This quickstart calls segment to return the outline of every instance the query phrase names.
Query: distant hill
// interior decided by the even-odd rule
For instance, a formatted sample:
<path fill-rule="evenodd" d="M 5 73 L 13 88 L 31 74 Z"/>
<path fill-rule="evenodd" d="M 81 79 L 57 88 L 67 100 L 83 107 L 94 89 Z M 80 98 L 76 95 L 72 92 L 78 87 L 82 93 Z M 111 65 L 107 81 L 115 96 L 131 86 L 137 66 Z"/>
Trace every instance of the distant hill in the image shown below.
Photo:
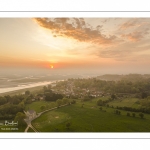
<path fill-rule="evenodd" d="M 104 74 L 106 75 L 97 76 L 97 79 L 109 81 L 117 81 L 122 79 L 123 77 L 123 75 L 111 74 Z"/>
<path fill-rule="evenodd" d="M 131 82 L 137 81 L 143 79 L 149 79 L 150 78 L 150 74 L 143 74 L 145 75 L 139 74 L 132 74 L 124 75 L 110 74 L 104 74 L 106 75 L 97 76 L 97 79 L 109 81 L 115 81 L 124 80 L 133 81 Z"/>

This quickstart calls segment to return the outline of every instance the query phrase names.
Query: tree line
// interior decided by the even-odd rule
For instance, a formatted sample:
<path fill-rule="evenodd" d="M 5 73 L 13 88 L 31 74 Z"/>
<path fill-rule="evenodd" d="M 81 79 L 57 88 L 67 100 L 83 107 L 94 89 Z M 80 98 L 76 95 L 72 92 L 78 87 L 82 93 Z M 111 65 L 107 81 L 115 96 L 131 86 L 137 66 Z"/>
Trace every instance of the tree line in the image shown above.
<path fill-rule="evenodd" d="M 138 80 L 133 80 L 134 75 L 132 78 L 127 76 L 126 77 L 126 78 L 121 79 L 117 81 L 111 81 L 101 80 L 95 77 L 96 78 L 90 78 L 86 79 L 82 78 L 74 79 L 69 79 L 66 81 L 62 81 L 59 83 L 58 81 L 57 85 L 58 87 L 62 87 L 65 88 L 67 86 L 68 82 L 72 83 L 76 88 L 87 89 L 94 89 L 96 91 L 100 91 L 110 93 L 121 93 L 126 94 L 124 93 L 131 94 L 144 93 L 143 95 L 144 97 L 144 94 L 150 96 L 150 76 L 143 78 L 142 77 L 137 79 Z"/>

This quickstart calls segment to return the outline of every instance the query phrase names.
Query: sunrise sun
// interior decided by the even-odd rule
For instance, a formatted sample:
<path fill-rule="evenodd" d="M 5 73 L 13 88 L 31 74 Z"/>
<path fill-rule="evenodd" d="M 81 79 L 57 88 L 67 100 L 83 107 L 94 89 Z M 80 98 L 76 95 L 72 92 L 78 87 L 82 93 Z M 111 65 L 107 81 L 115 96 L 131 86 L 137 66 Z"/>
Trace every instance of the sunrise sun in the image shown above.
<path fill-rule="evenodd" d="M 53 69 L 55 67 L 52 65 L 50 65 L 50 68 Z"/>

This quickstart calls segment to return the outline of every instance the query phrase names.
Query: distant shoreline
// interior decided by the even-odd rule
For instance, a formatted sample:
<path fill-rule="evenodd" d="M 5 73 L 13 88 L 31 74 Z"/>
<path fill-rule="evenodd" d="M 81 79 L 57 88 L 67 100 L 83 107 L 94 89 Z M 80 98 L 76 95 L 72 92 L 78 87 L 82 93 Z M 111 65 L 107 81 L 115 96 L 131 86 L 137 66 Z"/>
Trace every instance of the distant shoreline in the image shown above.
<path fill-rule="evenodd" d="M 52 83 L 56 81 L 46 81 L 44 82 L 40 82 L 34 83 L 30 84 L 32 83 L 23 86 L 19 86 L 19 85 L 15 87 L 4 88 L 0 88 L 0 94 L 3 94 L 4 93 L 16 91 L 26 89 L 35 87 L 47 85 Z"/>

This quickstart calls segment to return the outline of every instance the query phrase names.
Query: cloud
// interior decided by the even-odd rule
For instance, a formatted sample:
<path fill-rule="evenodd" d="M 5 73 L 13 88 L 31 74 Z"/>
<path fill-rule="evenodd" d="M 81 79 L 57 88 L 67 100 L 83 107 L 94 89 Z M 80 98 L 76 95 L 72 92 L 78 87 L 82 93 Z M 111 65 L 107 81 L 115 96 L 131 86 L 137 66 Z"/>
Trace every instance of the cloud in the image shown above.
<path fill-rule="evenodd" d="M 95 28 L 92 27 L 92 26 L 85 22 L 86 21 L 82 18 L 57 18 L 53 19 L 47 18 L 35 18 L 34 20 L 42 27 L 48 29 L 52 31 L 52 32 L 55 36 L 57 39 L 57 36 L 60 36 L 72 38 L 78 41 L 83 42 L 88 42 L 96 44 L 108 45 L 113 44 L 116 38 L 116 36 L 115 35 L 111 35 L 107 36 L 101 33 L 101 29 L 102 27 L 103 26 L 99 25 Z"/>
<path fill-rule="evenodd" d="M 140 31 L 135 31 L 131 33 L 127 34 L 123 34 L 122 36 L 123 38 L 127 38 L 129 41 L 136 42 L 142 40 L 145 36 L 146 35 L 150 32 L 148 32 L 149 30 L 147 27 L 145 30 L 144 28 L 142 32 L 142 30 Z"/>
<path fill-rule="evenodd" d="M 108 58 L 118 61 L 143 61 L 145 58 L 145 61 L 149 61 L 149 58 L 144 56 L 150 56 L 150 50 L 149 52 L 150 46 L 149 42 L 148 44 L 149 39 L 143 41 L 141 41 L 135 44 L 134 42 L 129 42 L 123 43 L 119 45 L 115 46 L 117 47 L 113 46 L 108 48 L 99 49 L 101 48 L 98 49 L 98 46 L 95 52 L 93 52 L 94 54 L 101 58 Z"/>
<path fill-rule="evenodd" d="M 137 28 L 135 29 L 140 28 L 138 29 L 145 27 L 145 26 L 149 26 L 150 25 L 149 18 L 133 18 L 131 19 L 130 19 L 122 24 L 120 26 L 119 24 L 119 29 L 122 30 L 132 29 Z"/>
<path fill-rule="evenodd" d="M 121 20 L 113 19 L 114 20 L 109 24 L 113 27 L 109 32 L 109 26 L 104 24 L 102 25 L 98 23 L 94 23 L 88 24 L 85 20 L 87 19 L 79 18 L 56 18 L 51 19 L 47 18 L 35 18 L 36 22 L 42 27 L 51 31 L 55 37 L 56 38 L 60 36 L 67 37 L 77 40 L 78 41 L 73 41 L 74 44 L 67 49 L 66 47 L 65 52 L 65 54 L 67 54 L 73 58 L 81 57 L 85 57 L 89 58 L 91 57 L 99 59 L 107 58 L 112 60 L 119 61 L 133 61 L 131 62 L 142 60 L 145 58 L 148 59 L 144 56 L 148 55 L 149 57 L 149 47 L 150 47 L 148 35 L 149 33 L 149 27 L 150 23 L 148 24 L 149 20 L 139 19 L 122 20 L 125 22 L 120 26 L 119 24 L 123 21 Z M 108 30 L 107 35 L 110 33 L 112 33 L 112 35 L 108 36 L 102 33 L 102 31 L 103 27 L 107 32 Z M 113 21 L 116 20 L 120 23 L 115 26 Z M 92 22 L 92 18 L 91 20 L 88 22 Z M 116 36 L 114 36 L 115 33 Z M 86 44 L 84 45 L 81 44 Z"/>
<path fill-rule="evenodd" d="M 119 50 L 118 48 L 116 49 L 110 49 L 99 52 L 99 56 L 103 58 L 112 58 L 116 60 L 118 60 L 121 61 L 119 60 L 123 61 L 129 56 L 129 52 L 125 50 Z"/>
<path fill-rule="evenodd" d="M 105 23 L 106 23 L 109 19 L 105 19 L 100 22 Z"/>
<path fill-rule="evenodd" d="M 149 29 L 150 24 L 149 19 L 145 18 L 132 18 L 120 25 L 119 26 L 118 32 L 121 36 L 121 37 L 130 40 L 128 41 L 136 42 L 141 40 L 144 39 L 147 34 L 149 34 L 149 31 L 150 27 Z"/>
<path fill-rule="evenodd" d="M 132 32 L 134 33 L 124 34 L 122 36 L 123 38 L 127 38 L 129 40 L 133 42 L 136 42 L 142 39 L 143 37 L 142 33 L 140 32 Z"/>
<path fill-rule="evenodd" d="M 137 24 L 137 20 L 135 19 L 131 19 L 133 20 L 130 20 L 120 25 L 120 29 L 123 30 L 124 30 L 134 27 L 139 26 L 139 24 Z"/>

